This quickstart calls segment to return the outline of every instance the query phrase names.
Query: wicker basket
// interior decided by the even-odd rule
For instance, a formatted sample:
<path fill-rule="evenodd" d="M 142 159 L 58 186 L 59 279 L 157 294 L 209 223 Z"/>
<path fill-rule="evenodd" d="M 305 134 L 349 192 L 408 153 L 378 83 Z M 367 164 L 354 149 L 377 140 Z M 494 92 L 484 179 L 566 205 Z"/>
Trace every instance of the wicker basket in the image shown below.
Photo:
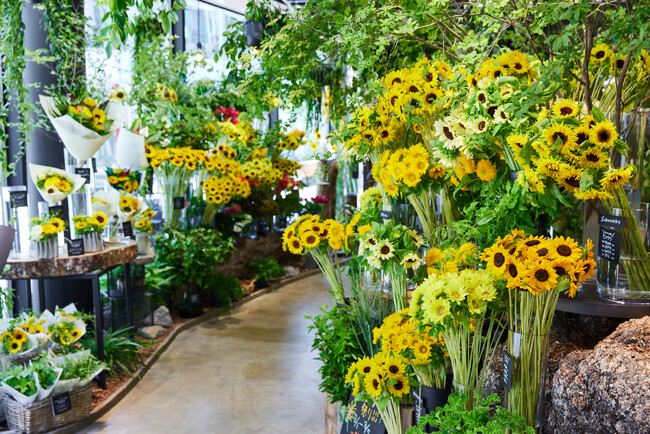
<path fill-rule="evenodd" d="M 69 393 L 72 406 L 71 410 L 55 416 L 53 413 L 51 401 L 49 398 L 27 407 L 23 407 L 7 394 L 3 399 L 5 413 L 8 425 L 11 430 L 28 433 L 39 433 L 53 430 L 80 420 L 89 415 L 91 408 L 93 384 L 92 382 L 80 390 Z"/>

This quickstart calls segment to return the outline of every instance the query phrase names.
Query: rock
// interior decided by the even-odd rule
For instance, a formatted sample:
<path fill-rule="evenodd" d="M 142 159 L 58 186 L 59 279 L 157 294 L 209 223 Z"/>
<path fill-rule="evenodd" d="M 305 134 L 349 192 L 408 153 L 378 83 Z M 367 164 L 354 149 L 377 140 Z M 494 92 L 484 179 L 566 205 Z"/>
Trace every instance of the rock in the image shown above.
<path fill-rule="evenodd" d="M 145 327 L 138 329 L 137 333 L 144 337 L 150 339 L 155 339 L 166 334 L 167 333 L 167 329 L 161 326 L 155 325 L 153 326 Z"/>
<path fill-rule="evenodd" d="M 172 327 L 173 324 L 169 309 L 165 306 L 160 306 L 154 311 L 153 316 L 153 324 L 159 326 L 168 327 L 166 328 Z"/>
<path fill-rule="evenodd" d="M 631 320 L 620 325 L 615 332 L 595 346 L 593 350 L 576 351 L 570 354 L 562 361 L 552 381 L 552 406 L 547 414 L 548 424 L 546 432 L 563 433 L 587 432 L 592 433 L 634 433 L 647 432 L 650 418 L 650 402 L 647 398 L 650 394 L 650 316 L 639 319 Z"/>
<path fill-rule="evenodd" d="M 300 270 L 298 267 L 292 266 L 286 266 L 285 268 L 286 274 L 284 274 L 288 277 L 292 277 L 296 276 L 300 274 Z"/>

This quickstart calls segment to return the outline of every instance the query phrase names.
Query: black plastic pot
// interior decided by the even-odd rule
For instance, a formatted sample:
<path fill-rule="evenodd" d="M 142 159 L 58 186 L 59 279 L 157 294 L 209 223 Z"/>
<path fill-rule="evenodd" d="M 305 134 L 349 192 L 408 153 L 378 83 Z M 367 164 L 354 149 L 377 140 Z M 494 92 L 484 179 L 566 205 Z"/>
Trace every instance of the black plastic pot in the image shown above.
<path fill-rule="evenodd" d="M 255 281 L 254 285 L 256 289 L 260 289 L 265 288 L 269 286 L 269 284 L 267 279 L 259 279 Z"/>
<path fill-rule="evenodd" d="M 416 423 L 419 421 L 420 417 L 430 413 L 435 412 L 437 408 L 445 406 L 452 391 L 452 376 L 449 374 L 446 379 L 446 384 L 444 389 L 433 388 L 425 386 L 422 386 L 413 390 L 413 397 L 415 398 L 416 416 Z M 427 425 L 424 429 L 424 433 L 430 433 L 437 432 L 437 429 Z"/>
<path fill-rule="evenodd" d="M 193 285 L 186 285 L 182 303 L 178 308 L 180 316 L 184 318 L 192 318 L 200 316 L 204 313 L 203 309 L 203 305 L 201 299 L 201 295 L 197 286 L 192 284 Z"/>

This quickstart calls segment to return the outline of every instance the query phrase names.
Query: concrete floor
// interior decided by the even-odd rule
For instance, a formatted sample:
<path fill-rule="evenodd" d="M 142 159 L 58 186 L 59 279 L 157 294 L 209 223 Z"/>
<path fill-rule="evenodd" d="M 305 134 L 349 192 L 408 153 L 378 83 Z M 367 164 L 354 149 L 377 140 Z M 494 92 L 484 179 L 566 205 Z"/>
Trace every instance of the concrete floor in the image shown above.
<path fill-rule="evenodd" d="M 318 390 L 320 379 L 317 371 L 319 364 L 310 351 L 313 336 L 307 333 L 308 320 L 303 317 L 307 314 L 318 314 L 320 305 L 332 303 L 326 280 L 320 274 L 304 279 L 247 303 L 226 316 L 208 321 L 179 335 L 167 350 L 138 384 L 118 405 L 83 432 L 134 433 L 324 433 L 324 397 Z"/>

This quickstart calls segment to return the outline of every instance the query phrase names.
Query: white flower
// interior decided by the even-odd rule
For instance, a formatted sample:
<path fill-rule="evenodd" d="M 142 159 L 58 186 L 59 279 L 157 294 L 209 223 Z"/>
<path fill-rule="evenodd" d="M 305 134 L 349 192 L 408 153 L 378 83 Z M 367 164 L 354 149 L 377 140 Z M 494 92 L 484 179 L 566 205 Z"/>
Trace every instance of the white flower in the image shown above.
<path fill-rule="evenodd" d="M 401 262 L 401 264 L 405 269 L 418 268 L 422 265 L 422 261 L 418 254 L 414 253 L 410 253 L 406 255 L 405 255 Z"/>
<path fill-rule="evenodd" d="M 492 79 L 488 77 L 483 77 L 479 80 L 478 85 L 478 87 L 481 89 L 485 89 L 489 87 L 492 83 Z"/>
<path fill-rule="evenodd" d="M 473 122 L 472 125 L 472 129 L 477 133 L 482 133 L 486 131 L 489 125 L 489 123 L 488 119 L 482 116 L 478 116 Z"/>
<path fill-rule="evenodd" d="M 506 83 L 507 84 L 502 85 L 500 89 L 500 97 L 503 99 L 508 99 L 512 96 L 514 92 L 513 88 L 510 84 Z"/>
<path fill-rule="evenodd" d="M 500 106 L 496 111 L 494 115 L 494 122 L 499 123 L 504 123 L 508 120 L 508 116 L 504 109 Z"/>
<path fill-rule="evenodd" d="M 41 241 L 43 234 L 43 232 L 42 225 L 36 225 L 31 228 L 30 233 L 30 239 L 34 240 L 35 241 Z"/>
<path fill-rule="evenodd" d="M 381 269 L 381 265 L 382 265 L 381 259 L 374 255 L 369 255 L 366 259 L 369 265 L 374 268 L 377 269 Z"/>
<path fill-rule="evenodd" d="M 383 260 L 391 259 L 394 255 L 394 247 L 392 243 L 388 240 L 381 240 L 378 245 L 375 251 L 376 255 Z"/>

